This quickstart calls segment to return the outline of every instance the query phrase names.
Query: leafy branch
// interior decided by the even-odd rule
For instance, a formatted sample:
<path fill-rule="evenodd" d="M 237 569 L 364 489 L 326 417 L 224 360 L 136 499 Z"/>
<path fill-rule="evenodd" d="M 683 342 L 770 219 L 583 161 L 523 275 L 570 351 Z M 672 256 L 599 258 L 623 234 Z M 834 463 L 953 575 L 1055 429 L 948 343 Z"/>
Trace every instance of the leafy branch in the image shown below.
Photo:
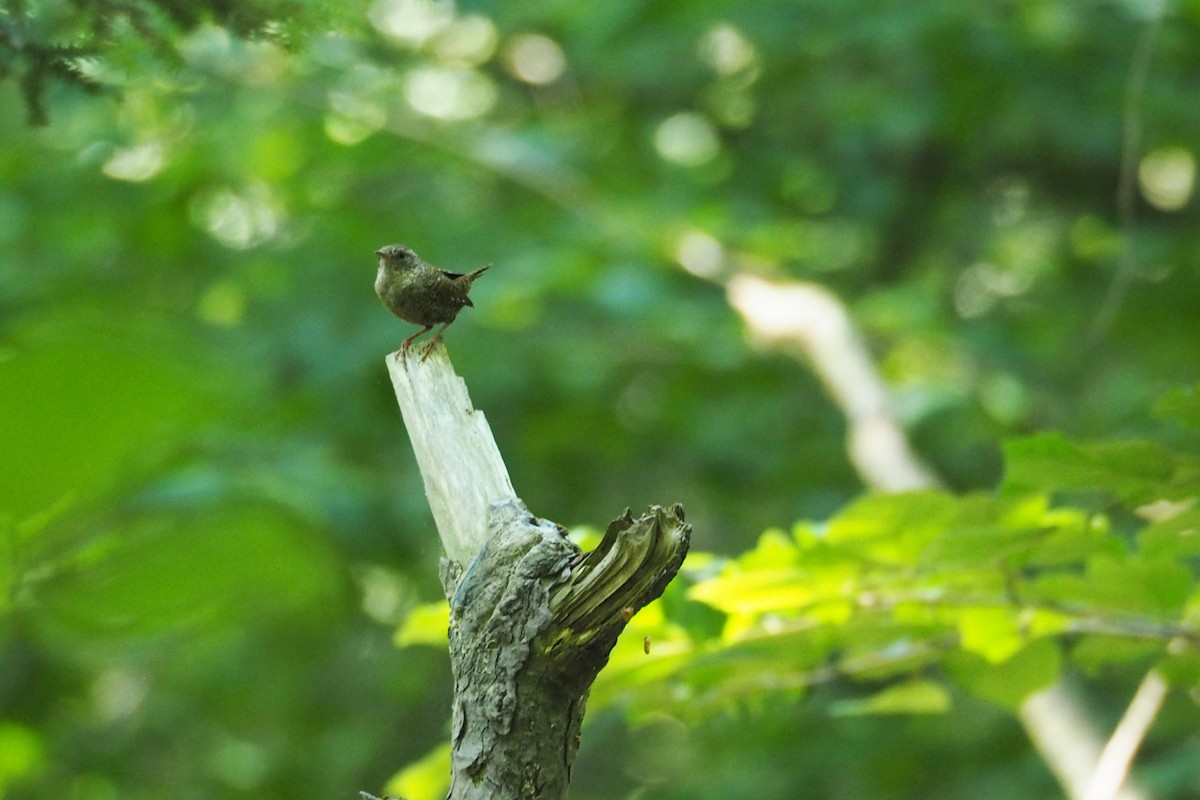
<path fill-rule="evenodd" d="M 46 93 L 54 83 L 99 95 L 106 87 L 83 67 L 87 60 L 100 60 L 112 57 L 135 41 L 148 48 L 165 64 L 179 63 L 178 47 L 179 38 L 206 24 L 226 28 L 232 35 L 246 40 L 268 39 L 285 45 L 332 19 L 335 7 L 322 3 L 312 5 L 286 0 L 254 0 L 250 2 L 231 2 L 227 0 L 73 0 L 62 4 L 8 0 L 0 6 L 0 80 L 11 79 L 19 83 L 31 125 L 47 125 Z"/>

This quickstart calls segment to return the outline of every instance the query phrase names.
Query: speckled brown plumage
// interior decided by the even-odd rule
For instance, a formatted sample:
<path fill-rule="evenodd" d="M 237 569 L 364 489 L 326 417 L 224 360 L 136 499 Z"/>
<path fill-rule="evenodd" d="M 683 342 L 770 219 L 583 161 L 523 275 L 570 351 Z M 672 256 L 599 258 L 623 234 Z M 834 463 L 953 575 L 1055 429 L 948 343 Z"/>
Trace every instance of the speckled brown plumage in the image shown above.
<path fill-rule="evenodd" d="M 400 348 L 401 356 L 406 355 L 412 341 L 438 324 L 442 325 L 424 350 L 421 360 L 427 358 L 462 308 L 473 305 L 468 294 L 474 280 L 492 265 L 485 265 L 469 273 L 463 274 L 442 270 L 425 262 L 412 250 L 402 245 L 392 244 L 375 251 L 380 260 L 374 289 L 385 306 L 395 315 L 404 321 L 423 326 L 421 330 L 404 340 Z"/>

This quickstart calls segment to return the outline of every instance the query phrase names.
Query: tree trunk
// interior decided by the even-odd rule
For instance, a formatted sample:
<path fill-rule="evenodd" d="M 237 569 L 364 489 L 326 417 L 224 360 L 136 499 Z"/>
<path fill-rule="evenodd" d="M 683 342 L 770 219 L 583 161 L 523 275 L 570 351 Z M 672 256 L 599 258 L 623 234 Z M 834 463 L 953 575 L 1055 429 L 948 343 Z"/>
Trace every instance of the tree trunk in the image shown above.
<path fill-rule="evenodd" d="M 564 527 L 532 515 L 516 495 L 484 417 L 472 408 L 464 386 L 440 347 L 427 359 L 388 357 L 388 367 L 446 555 L 442 563 L 442 581 L 450 606 L 450 658 L 454 675 L 451 800 L 557 800 L 567 793 L 588 691 L 626 623 L 639 608 L 659 596 L 681 566 L 691 537 L 681 506 L 653 507 L 635 520 L 628 509 L 609 526 L 599 547 L 585 555 L 567 538 Z"/>

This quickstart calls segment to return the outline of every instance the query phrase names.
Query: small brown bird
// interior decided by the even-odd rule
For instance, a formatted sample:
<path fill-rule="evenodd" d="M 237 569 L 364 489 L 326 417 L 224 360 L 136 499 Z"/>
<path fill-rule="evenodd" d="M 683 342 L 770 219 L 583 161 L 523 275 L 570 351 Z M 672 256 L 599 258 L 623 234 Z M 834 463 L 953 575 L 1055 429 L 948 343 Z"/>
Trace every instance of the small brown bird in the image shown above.
<path fill-rule="evenodd" d="M 454 273 L 437 268 L 424 261 L 412 250 L 402 245 L 392 244 L 375 251 L 379 258 L 379 266 L 375 283 L 375 290 L 385 306 L 396 316 L 407 322 L 424 326 L 421 330 L 404 340 L 400 348 L 401 356 L 406 355 L 412 341 L 438 324 L 443 324 L 424 350 L 421 361 L 426 359 L 443 336 L 444 331 L 455 319 L 462 307 L 474 305 L 467 295 L 475 279 L 492 265 L 488 264 L 466 274 Z"/>

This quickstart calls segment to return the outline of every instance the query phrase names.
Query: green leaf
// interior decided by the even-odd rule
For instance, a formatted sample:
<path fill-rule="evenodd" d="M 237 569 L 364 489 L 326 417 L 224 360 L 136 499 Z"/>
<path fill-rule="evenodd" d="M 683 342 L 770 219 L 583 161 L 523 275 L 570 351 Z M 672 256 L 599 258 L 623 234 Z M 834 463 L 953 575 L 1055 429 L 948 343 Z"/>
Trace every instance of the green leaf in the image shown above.
<path fill-rule="evenodd" d="M 700 581 L 688 590 L 689 598 L 731 614 L 755 614 L 803 609 L 824 600 L 842 600 L 853 593 L 859 569 L 857 560 L 820 543 L 809 545 L 802 552 L 793 540 L 783 532 L 774 530 L 764 533 L 755 549 L 727 565 L 719 575 Z"/>
<path fill-rule="evenodd" d="M 1139 552 L 1145 557 L 1153 559 L 1182 559 L 1200 555 L 1200 508 L 1191 508 L 1183 512 L 1149 525 L 1138 533 L 1137 539 Z"/>
<path fill-rule="evenodd" d="M 1069 651 L 1070 660 L 1072 664 L 1089 674 L 1096 675 L 1113 666 L 1134 662 L 1145 662 L 1163 653 L 1164 643 L 1160 641 L 1146 641 L 1111 635 L 1088 635 L 1080 638 Z"/>
<path fill-rule="evenodd" d="M 972 567 L 1003 563 L 1031 550 L 1045 536 L 1046 524 L 1044 517 L 1046 508 L 1045 498 L 1039 495 L 1005 501 L 982 495 L 973 495 L 961 500 L 954 516 L 930 544 L 921 558 L 924 563 L 941 567 Z"/>
<path fill-rule="evenodd" d="M 1027 555 L 1020 565 L 1024 567 L 1051 567 L 1077 564 L 1097 556 L 1123 557 L 1127 552 L 1125 543 L 1121 538 L 1113 534 L 1108 517 L 1072 509 L 1053 509 L 1046 514 L 1045 522 L 1049 527 L 1047 533 Z"/>
<path fill-rule="evenodd" d="M 928 544 L 944 531 L 956 514 L 957 500 L 947 493 L 935 491 L 867 495 L 855 501 L 830 521 L 825 538 L 830 544 L 873 561 L 891 564 L 912 564 L 917 561 Z"/>
<path fill-rule="evenodd" d="M 721 575 L 698 583 L 689 590 L 688 596 L 692 599 L 731 614 L 753 614 L 799 608 L 812 602 L 817 597 L 813 587 L 805 581 L 806 572 L 798 567 L 765 568 L 752 571 L 743 571 L 732 565 L 726 572 Z"/>
<path fill-rule="evenodd" d="M 795 541 L 781 529 L 773 528 L 766 531 L 761 535 L 756 546 L 739 557 L 735 563 L 740 567 L 750 570 L 779 567 L 796 563 L 799 555 L 799 550 Z"/>
<path fill-rule="evenodd" d="M 410 611 L 395 633 L 394 640 L 398 647 L 405 647 L 415 645 L 430 645 L 444 648 L 448 641 L 449 617 L 449 603 L 443 600 L 433 603 L 418 605 Z"/>
<path fill-rule="evenodd" d="M 42 771 L 46 762 L 46 749 L 42 737 L 36 730 L 14 722 L 0 722 L 0 797 L 7 796 L 7 790 L 10 785 L 26 780 Z"/>
<path fill-rule="evenodd" d="M 1029 695 L 1052 684 L 1058 680 L 1062 665 L 1062 654 L 1057 643 L 1049 639 L 1039 639 L 1030 643 L 1003 663 L 993 663 L 978 655 L 964 650 L 950 654 L 945 661 L 947 673 L 968 691 L 982 698 L 1013 710 Z"/>
<path fill-rule="evenodd" d="M 1200 688 L 1200 653 L 1195 650 L 1182 650 L 1178 652 L 1169 654 L 1157 663 L 1157 668 L 1167 682 L 1172 686 L 1184 688 L 1193 692 Z"/>
<path fill-rule="evenodd" d="M 660 605 L 670 620 L 694 640 L 703 641 L 718 638 L 724 628 L 727 615 L 709 604 L 698 602 L 687 596 L 698 573 L 678 575 L 665 589 L 661 598 L 643 610 L 633 619 L 640 624 L 642 618 L 652 606 Z M 692 557 L 690 552 L 683 568 L 686 570 Z M 708 554 L 700 554 L 704 560 L 708 560 Z"/>
<path fill-rule="evenodd" d="M 1022 592 L 1026 600 L 1064 606 L 1069 610 L 1077 612 L 1091 611 L 1100 612 L 1176 614 L 1181 610 L 1192 588 L 1194 578 L 1190 570 L 1178 563 L 1163 559 L 1139 558 L 1119 558 L 1100 556 L 1088 561 L 1084 574 L 1052 573 L 1039 576 L 1024 584 Z"/>
<path fill-rule="evenodd" d="M 1166 392 L 1155 405 L 1153 409 L 1154 413 L 1161 418 L 1175 421 L 1183 425 L 1194 428 L 1200 428 L 1200 384 L 1184 387 L 1177 387 Z"/>
<path fill-rule="evenodd" d="M 1004 484 L 1009 490 L 1105 490 L 1128 502 L 1142 498 L 1157 499 L 1155 490 L 1170 479 L 1174 470 L 1173 456 L 1159 444 L 1142 440 L 1079 446 L 1057 433 L 1047 433 L 1007 443 L 1004 447 L 1006 470 Z"/>
<path fill-rule="evenodd" d="M 834 716 L 853 716 L 895 714 L 932 714 L 943 713 L 949 710 L 952 704 L 950 695 L 942 685 L 932 681 L 914 680 L 888 688 L 866 699 L 845 700 L 834 702 L 831 706 L 830 713 Z"/>
<path fill-rule="evenodd" d="M 1023 630 L 1031 638 L 1046 636 L 1055 636 L 1071 631 L 1075 618 L 1070 615 L 1051 610 L 1030 608 L 1022 610 L 1020 617 Z"/>
<path fill-rule="evenodd" d="M 451 746 L 448 741 L 436 746 L 419 760 L 410 764 L 391 778 L 388 782 L 386 789 L 388 794 L 412 800 L 439 800 L 444 797 L 449 787 L 449 778 L 451 770 Z"/>
<path fill-rule="evenodd" d="M 965 650 L 979 654 L 993 664 L 1003 663 L 1020 651 L 1027 641 L 1018 622 L 1016 612 L 1008 608 L 968 608 L 960 613 L 958 623 L 962 645 Z"/>

